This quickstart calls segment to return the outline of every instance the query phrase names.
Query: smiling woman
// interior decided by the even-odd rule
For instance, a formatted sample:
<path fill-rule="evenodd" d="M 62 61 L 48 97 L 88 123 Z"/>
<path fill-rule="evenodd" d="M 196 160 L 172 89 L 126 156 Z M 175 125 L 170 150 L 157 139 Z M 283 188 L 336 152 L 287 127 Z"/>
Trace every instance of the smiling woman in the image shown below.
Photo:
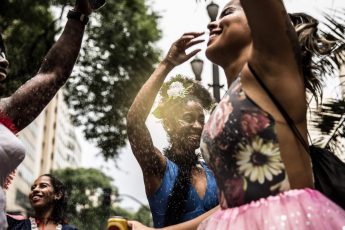
<path fill-rule="evenodd" d="M 67 195 L 65 185 L 59 180 L 52 175 L 48 174 L 44 174 L 37 178 L 33 184 L 30 191 L 29 196 L 30 203 L 35 212 L 35 216 L 28 219 L 18 220 L 11 216 L 8 216 L 7 221 L 8 219 L 9 230 L 35 230 L 41 229 L 74 230 L 78 229 L 67 224 L 65 213 L 67 202 Z"/>
<path fill-rule="evenodd" d="M 127 124 L 128 136 L 132 150 L 143 172 L 145 188 L 153 218 L 155 227 L 167 226 L 192 219 L 211 209 L 218 204 L 215 180 L 213 174 L 204 163 L 199 161 L 196 151 L 199 147 L 201 135 L 205 118 L 204 110 L 208 110 L 212 105 L 212 99 L 209 93 L 201 84 L 180 75 L 163 84 L 164 80 L 169 72 L 176 66 L 186 61 L 201 50 L 197 49 L 186 55 L 185 50 L 204 41 L 197 38 L 203 33 L 190 32 L 185 34 L 172 45 L 167 55 L 138 93 L 127 115 Z M 145 122 L 160 88 L 161 100 L 153 113 L 157 118 L 161 119 L 169 138 L 170 146 L 162 152 L 153 145 L 152 139 Z"/>

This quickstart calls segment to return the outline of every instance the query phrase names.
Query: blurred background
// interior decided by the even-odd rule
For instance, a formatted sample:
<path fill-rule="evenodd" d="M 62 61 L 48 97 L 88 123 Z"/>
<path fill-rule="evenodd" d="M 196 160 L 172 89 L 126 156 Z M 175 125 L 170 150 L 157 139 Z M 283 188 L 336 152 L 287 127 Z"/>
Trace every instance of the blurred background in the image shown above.
<path fill-rule="evenodd" d="M 36 177 L 44 173 L 52 172 L 68 185 L 70 196 L 70 202 L 68 210 L 70 222 L 82 229 L 101 229 L 110 215 L 119 215 L 138 220 L 147 225 L 152 225 L 151 217 L 145 193 L 141 171 L 132 153 L 127 140 L 125 119 L 127 111 L 140 87 L 150 75 L 155 66 L 168 50 L 171 44 L 185 32 L 194 31 L 205 31 L 203 38 L 207 41 L 207 24 L 214 19 L 228 1 L 222 0 L 213 1 L 205 0 L 107 0 L 107 4 L 92 15 L 84 37 L 83 47 L 71 77 L 64 89 L 60 91 L 36 120 L 18 135 L 27 149 L 26 159 L 18 168 L 16 177 L 7 193 L 7 210 L 11 213 L 20 213 L 25 215 L 31 212 L 27 196 L 31 185 Z M 37 72 L 42 59 L 59 35 L 66 21 L 66 15 L 74 2 L 63 0 L 1 0 L 0 13 L 0 30 L 4 38 L 7 48 L 10 71 L 7 79 L 0 87 L 1 97 L 9 95 Z M 310 101 L 311 107 L 309 115 L 311 139 L 322 146 L 329 146 L 344 161 L 344 115 L 345 106 L 343 102 L 344 90 L 342 84 L 345 71 L 344 66 L 335 64 L 324 83 L 324 92 L 323 105 L 315 109 L 313 100 Z M 284 0 L 285 4 L 289 12 L 307 12 L 321 21 L 324 32 L 344 39 L 345 11 L 345 2 L 341 0 Z M 227 88 L 224 74 L 219 68 L 208 61 L 204 54 L 206 42 L 198 46 L 203 50 L 196 57 L 174 69 L 169 75 L 183 74 L 201 81 L 219 101 Z M 155 145 L 161 150 L 168 145 L 163 129 L 158 120 L 151 115 L 147 121 Z"/>

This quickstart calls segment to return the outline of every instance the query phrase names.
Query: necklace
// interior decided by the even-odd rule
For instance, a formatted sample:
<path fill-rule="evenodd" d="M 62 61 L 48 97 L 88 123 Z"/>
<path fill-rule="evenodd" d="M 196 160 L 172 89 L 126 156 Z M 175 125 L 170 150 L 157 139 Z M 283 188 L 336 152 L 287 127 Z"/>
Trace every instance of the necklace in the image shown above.
<path fill-rule="evenodd" d="M 38 226 L 36 220 L 34 218 L 30 217 L 29 220 L 30 218 L 31 225 L 31 229 L 34 230 L 38 230 Z M 63 225 L 59 224 L 56 226 L 56 230 L 62 230 L 62 226 Z M 42 226 L 42 230 L 44 230 L 44 223 Z"/>

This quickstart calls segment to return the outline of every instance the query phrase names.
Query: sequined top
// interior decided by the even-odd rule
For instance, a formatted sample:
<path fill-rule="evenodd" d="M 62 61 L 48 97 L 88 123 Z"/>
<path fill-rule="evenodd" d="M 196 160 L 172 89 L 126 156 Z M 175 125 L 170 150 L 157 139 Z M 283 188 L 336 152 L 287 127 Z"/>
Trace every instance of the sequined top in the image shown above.
<path fill-rule="evenodd" d="M 167 164 L 166 169 L 160 188 L 150 197 L 148 199 L 152 215 L 155 228 L 164 227 L 165 219 L 165 215 L 167 207 L 169 194 L 172 192 L 176 179 L 178 175 L 178 166 L 173 162 L 167 159 Z M 189 192 L 186 204 L 186 212 L 182 216 L 182 222 L 190 220 L 200 215 L 218 205 L 217 191 L 216 182 L 213 174 L 209 168 L 207 167 L 205 163 L 201 163 L 205 171 L 207 182 L 207 186 L 203 200 L 200 198 L 197 192 L 193 186 L 190 186 Z"/>
<path fill-rule="evenodd" d="M 240 75 L 232 84 L 219 104 L 211 115 L 203 131 L 201 145 L 201 149 L 206 162 L 215 174 L 219 192 L 219 201 L 222 208 L 228 208 L 238 206 L 288 190 L 290 186 L 281 156 L 275 128 L 275 122 L 272 116 L 266 112 L 247 96 L 242 88 Z"/>

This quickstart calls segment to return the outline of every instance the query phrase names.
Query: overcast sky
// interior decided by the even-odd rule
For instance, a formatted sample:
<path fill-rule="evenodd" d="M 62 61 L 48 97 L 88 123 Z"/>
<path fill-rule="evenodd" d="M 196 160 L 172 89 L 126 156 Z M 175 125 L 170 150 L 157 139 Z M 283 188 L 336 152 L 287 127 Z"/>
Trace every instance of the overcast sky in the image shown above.
<path fill-rule="evenodd" d="M 162 16 L 159 26 L 164 34 L 158 45 L 165 55 L 171 44 L 185 32 L 192 31 L 205 31 L 209 18 L 206 11 L 206 7 L 209 2 L 202 0 L 197 4 L 195 0 L 151 0 L 151 4 Z M 101 157 L 95 156 L 98 151 L 94 146 L 83 142 L 83 166 L 100 168 L 108 175 L 114 178 L 114 183 L 119 189 L 120 193 L 136 197 L 143 203 L 147 204 L 143 181 L 141 171 L 129 147 L 125 148 L 121 151 L 120 158 L 117 164 L 119 168 L 115 167 L 113 162 L 104 163 Z M 345 0 L 286 0 L 285 4 L 289 12 L 306 12 L 315 16 L 319 15 L 321 9 L 334 8 L 345 8 Z M 160 149 L 168 145 L 167 143 L 164 131 L 157 120 L 150 116 L 147 122 L 149 128 L 155 145 Z M 204 60 L 204 69 L 202 74 L 203 80 L 203 84 L 206 85 L 212 81 L 211 72 L 211 63 L 204 57 L 205 42 L 199 46 L 203 49 L 198 56 Z M 193 77 L 189 61 L 174 69 L 169 76 L 172 76 L 178 73 Z M 127 198 L 120 204 L 126 208 L 138 209 L 139 204 Z M 220 5 L 220 10 L 229 1 L 219 0 L 213 1 Z M 221 71 L 221 83 L 225 82 L 224 74 Z"/>

